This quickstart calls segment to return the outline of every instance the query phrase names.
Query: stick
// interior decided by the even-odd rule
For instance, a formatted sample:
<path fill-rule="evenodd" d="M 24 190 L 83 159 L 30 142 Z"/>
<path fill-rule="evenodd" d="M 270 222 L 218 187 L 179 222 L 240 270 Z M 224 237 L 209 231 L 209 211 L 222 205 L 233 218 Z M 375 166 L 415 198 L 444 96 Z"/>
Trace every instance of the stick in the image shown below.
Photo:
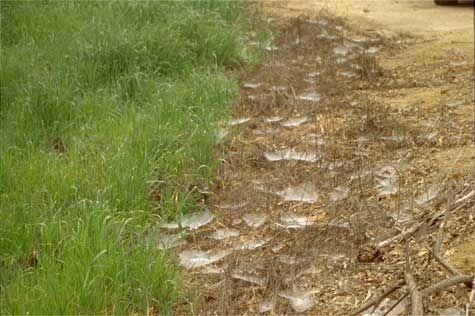
<path fill-rule="evenodd" d="M 475 275 L 457 275 L 432 285 L 422 290 L 421 293 L 422 296 L 427 296 L 431 294 L 460 283 L 465 283 L 465 284 L 473 289 L 474 286 L 473 279 Z"/>
<path fill-rule="evenodd" d="M 406 259 L 404 273 L 405 279 L 410 295 L 411 299 L 412 315 L 417 316 L 423 316 L 423 310 L 422 299 L 423 295 L 417 290 L 417 285 L 412 275 L 410 267 L 410 262 L 409 247 L 407 242 L 406 245 Z"/>
<path fill-rule="evenodd" d="M 389 314 L 399 303 L 409 295 L 410 294 L 406 292 L 399 300 L 395 303 L 382 315 L 380 316 L 385 316 Z"/>
<path fill-rule="evenodd" d="M 395 284 L 395 285 L 379 295 L 369 300 L 358 308 L 348 314 L 344 313 L 339 315 L 342 315 L 355 316 L 371 307 L 372 306 L 378 306 L 384 298 L 385 298 L 400 288 L 405 284 L 405 280 L 400 280 L 399 282 Z"/>
<path fill-rule="evenodd" d="M 431 226 L 435 224 L 439 219 L 439 218 L 445 214 L 445 210 L 438 213 L 430 220 L 428 225 Z M 454 213 L 462 208 L 467 204 L 469 203 L 463 203 L 459 205 L 451 210 L 452 213 Z"/>
<path fill-rule="evenodd" d="M 444 213 L 444 217 L 439 227 L 435 243 L 434 243 L 432 251 L 434 258 L 446 269 L 453 275 L 460 275 L 459 271 L 456 269 L 451 265 L 440 255 L 440 251 L 443 233 L 451 210 L 451 206 L 448 206 L 445 211 Z"/>
<path fill-rule="evenodd" d="M 408 230 L 390 238 L 380 242 L 375 245 L 377 249 L 383 248 L 395 242 L 398 242 L 406 239 L 412 236 L 422 227 L 423 223 L 414 223 Z M 435 224 L 439 219 L 442 216 L 447 212 L 447 209 L 438 213 L 430 219 L 428 225 L 431 226 Z M 465 201 L 469 198 L 475 195 L 475 190 L 473 190 L 463 197 L 456 200 L 453 204 L 451 208 L 457 204 Z M 466 202 L 450 210 L 450 212 L 455 212 L 457 211 L 466 205 Z"/>
<path fill-rule="evenodd" d="M 456 204 L 457 204 L 466 200 L 475 195 L 475 190 L 473 190 L 466 195 L 458 199 L 453 203 Z"/>
<path fill-rule="evenodd" d="M 454 213 L 465 206 L 469 202 L 465 201 L 475 194 L 475 190 L 473 190 L 464 196 L 456 200 L 451 206 L 451 208 L 450 212 Z M 446 213 L 447 209 L 436 214 L 429 222 L 429 226 L 431 226 L 442 216 Z M 456 205 L 459 204 L 458 206 L 454 208 L 455 204 Z"/>
<path fill-rule="evenodd" d="M 461 273 L 454 267 L 450 264 L 441 256 L 440 251 L 442 240 L 442 235 L 452 208 L 448 206 L 444 213 L 444 217 L 441 224 L 440 224 L 436 239 L 432 251 L 434 258 L 446 269 L 454 276 L 461 275 Z M 471 192 L 463 197 L 464 198 L 458 199 L 463 201 L 467 199 L 466 197 L 470 196 L 474 191 Z M 467 282 L 463 282 L 467 287 L 472 288 L 473 283 Z M 453 212 L 462 207 L 467 203 L 463 203 L 453 210 Z"/>
<path fill-rule="evenodd" d="M 376 244 L 376 248 L 383 248 L 395 242 L 398 242 L 407 238 L 413 235 L 421 228 L 422 224 L 423 223 L 414 223 L 416 224 L 412 225 L 409 229 L 404 232 Z"/>

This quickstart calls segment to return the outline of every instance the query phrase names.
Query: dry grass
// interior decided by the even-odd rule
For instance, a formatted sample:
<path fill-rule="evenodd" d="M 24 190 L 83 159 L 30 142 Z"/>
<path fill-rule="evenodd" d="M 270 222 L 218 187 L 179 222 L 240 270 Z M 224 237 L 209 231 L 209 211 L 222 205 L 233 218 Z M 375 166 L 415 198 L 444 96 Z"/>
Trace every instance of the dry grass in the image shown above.
<path fill-rule="evenodd" d="M 388 102 L 391 96 L 406 92 L 408 79 L 417 82 L 412 76 L 414 69 L 405 71 L 384 69 L 379 62 L 380 57 L 409 48 L 377 35 L 352 30 L 345 21 L 323 11 L 317 18 L 302 17 L 286 21 L 273 44 L 277 49 L 272 51 L 264 63 L 242 78 L 242 102 L 235 112 L 235 117 L 251 117 L 250 121 L 234 128 L 221 144 L 223 161 L 215 177 L 215 192 L 208 205 L 212 207 L 225 204 L 248 203 L 240 209 L 219 209 L 219 223 L 194 236 L 194 246 L 204 250 L 216 247 L 216 243 L 206 239 L 206 233 L 218 227 L 234 227 L 241 230 L 241 241 L 256 236 L 270 239 L 267 244 L 254 250 L 236 251 L 224 261 L 225 273 L 203 281 L 202 273 L 191 279 L 203 288 L 202 314 L 245 315 L 257 313 L 257 306 L 264 299 L 276 298 L 276 292 L 295 287 L 302 288 L 315 296 L 316 305 L 311 314 L 333 314 L 350 309 L 364 300 L 367 295 L 402 278 L 404 253 L 398 242 L 378 251 L 371 247 L 374 243 L 396 235 L 415 221 L 431 216 L 445 207 L 450 194 L 458 196 L 455 188 L 473 188 L 473 174 L 456 175 L 456 169 L 430 163 L 428 156 L 449 149 L 458 152 L 474 140 L 467 126 L 469 121 L 455 120 L 441 98 L 433 101 L 442 105 L 428 108 L 415 106 L 402 109 Z M 420 286 L 426 286 L 444 277 L 445 273 L 425 249 L 433 242 L 435 227 L 427 227 L 412 238 L 413 273 Z M 313 182 L 319 190 L 320 198 L 314 203 L 286 202 L 271 193 L 304 182 Z M 285 148 L 316 152 L 320 158 L 314 163 L 295 161 L 268 162 L 263 156 L 264 152 L 279 150 Z M 467 223 L 471 205 L 466 205 L 448 223 L 446 241 L 450 246 L 460 233 L 469 234 L 475 230 L 473 219 Z M 467 293 L 464 288 L 458 288 L 426 299 L 426 310 L 431 312 L 462 303 Z M 301 230 L 279 228 L 277 224 L 282 215 L 291 213 L 311 217 L 317 224 Z M 236 222 L 246 212 L 265 213 L 269 219 L 261 228 L 253 229 Z M 275 115 L 283 118 L 308 117 L 310 121 L 295 128 L 287 128 L 264 120 Z M 262 278 L 264 284 L 256 285 L 232 277 L 236 270 L 246 271 Z M 417 198 L 433 185 L 437 186 L 438 194 L 424 205 L 416 203 Z M 392 193 L 382 194 L 378 184 L 389 174 L 396 181 Z M 282 300 L 276 300 L 275 314 L 289 314 L 292 308 Z M 316 90 L 321 96 L 319 103 L 299 99 L 303 93 Z M 441 85 L 437 78 L 428 79 L 417 86 L 434 88 Z M 346 187 L 347 196 L 339 200 L 334 200 L 336 187 Z M 280 255 L 298 259 L 295 264 L 287 264 L 278 259 Z M 245 88 L 245 83 L 260 83 L 256 88 Z M 408 221 L 398 222 L 395 218 L 404 214 Z M 337 53 L 342 47 L 349 49 L 345 55 Z M 431 127 L 423 122 L 435 122 Z M 462 158 L 465 164 L 474 162 Z"/>

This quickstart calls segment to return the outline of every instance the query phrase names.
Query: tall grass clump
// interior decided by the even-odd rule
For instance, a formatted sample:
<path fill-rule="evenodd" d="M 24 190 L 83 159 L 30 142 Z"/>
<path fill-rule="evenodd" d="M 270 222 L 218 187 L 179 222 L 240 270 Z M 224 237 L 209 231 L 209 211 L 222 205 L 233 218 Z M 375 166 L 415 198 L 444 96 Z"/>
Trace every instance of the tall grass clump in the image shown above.
<path fill-rule="evenodd" d="M 213 1 L 174 2 L 155 1 L 145 2 L 120 1 L 108 2 L 5 1 L 0 4 L 1 31 L 0 110 L 0 314 L 144 314 L 149 312 L 170 314 L 179 295 L 179 279 L 172 264 L 155 243 L 159 219 L 175 217 L 197 207 L 191 183 L 207 177 L 212 166 L 212 152 L 215 141 L 215 124 L 226 116 L 227 108 L 236 95 L 235 83 L 224 75 L 224 68 L 240 65 L 249 55 L 240 40 L 244 31 L 240 3 Z"/>

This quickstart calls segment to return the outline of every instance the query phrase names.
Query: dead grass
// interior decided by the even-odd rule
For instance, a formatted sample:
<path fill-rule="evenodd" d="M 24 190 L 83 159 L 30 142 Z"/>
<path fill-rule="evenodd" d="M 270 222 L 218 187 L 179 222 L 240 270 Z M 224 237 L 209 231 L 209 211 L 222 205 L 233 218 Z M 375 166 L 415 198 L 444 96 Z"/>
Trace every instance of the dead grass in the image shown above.
<path fill-rule="evenodd" d="M 388 69 L 382 66 L 379 60 L 396 52 L 403 54 L 411 45 L 398 45 L 396 39 L 387 39 L 350 28 L 345 21 L 325 11 L 318 16 L 290 19 L 280 26 L 281 32 L 272 45 L 276 47 L 263 64 L 241 77 L 242 101 L 235 113 L 235 117 L 251 117 L 251 121 L 238 126 L 222 141 L 220 150 L 224 157 L 215 177 L 214 194 L 208 201 L 209 207 L 219 209 L 219 222 L 189 239 L 199 249 L 210 249 L 217 246 L 204 236 L 217 227 L 234 227 L 241 231 L 240 241 L 254 237 L 267 238 L 266 244 L 253 250 L 236 251 L 224 260 L 225 273 L 204 278 L 201 273 L 191 277 L 192 284 L 199 285 L 203 291 L 200 314 L 236 315 L 255 314 L 261 301 L 275 299 L 274 314 L 291 314 L 291 306 L 276 297 L 278 291 L 298 287 L 314 295 L 316 305 L 310 314 L 333 314 L 354 308 L 367 298 L 369 294 L 397 281 L 403 274 L 404 252 L 398 243 L 376 252 L 370 245 L 398 234 L 415 221 L 446 207 L 448 192 L 465 184 L 473 187 L 473 157 L 468 146 L 474 142 L 469 126 L 473 121 L 453 114 L 455 110 L 447 109 L 446 96 L 429 90 L 441 85 L 440 78 L 446 79 L 450 69 L 437 69 L 443 75 L 416 77 L 431 67 L 427 64 Z M 433 242 L 434 227 L 427 227 L 411 240 L 414 276 L 422 288 L 447 275 L 431 258 L 426 248 Z M 321 197 L 314 203 L 286 202 L 272 193 L 303 182 L 315 183 Z M 466 288 L 456 288 L 427 298 L 426 311 L 435 313 L 446 307 L 460 305 L 466 298 Z M 460 231 L 473 236 L 475 225 L 468 206 L 451 219 L 445 242 L 448 246 L 457 241 Z M 316 152 L 320 158 L 315 162 L 289 161 L 268 162 L 262 154 L 285 148 Z M 285 213 L 308 216 L 315 220 L 315 225 L 304 229 L 283 229 L 276 224 Z M 253 229 L 237 221 L 247 212 L 265 213 L 269 219 L 261 228 Z M 282 127 L 279 122 L 269 123 L 265 119 L 278 116 L 285 119 L 308 117 L 308 122 L 293 128 Z M 262 284 L 253 284 L 233 277 L 237 270 L 263 279 Z M 438 190 L 433 199 L 424 204 L 415 202 L 433 186 Z M 322 96 L 319 102 L 302 100 L 300 96 L 313 90 Z M 425 102 L 410 103 L 413 86 L 422 91 L 419 95 Z M 387 184 L 390 193 L 384 192 L 380 180 L 390 178 L 395 184 Z M 348 191 L 346 196 L 335 199 L 337 186 Z M 235 205 L 243 202 L 247 204 L 233 209 L 217 208 L 223 204 Z M 281 262 L 283 258 L 298 260 L 291 264 Z M 261 84 L 254 88 L 244 88 L 247 83 Z M 456 76 L 468 80 L 472 77 L 463 73 Z M 232 246 L 232 241 L 223 241 L 220 246 Z M 391 297 L 399 297 L 397 290 Z"/>

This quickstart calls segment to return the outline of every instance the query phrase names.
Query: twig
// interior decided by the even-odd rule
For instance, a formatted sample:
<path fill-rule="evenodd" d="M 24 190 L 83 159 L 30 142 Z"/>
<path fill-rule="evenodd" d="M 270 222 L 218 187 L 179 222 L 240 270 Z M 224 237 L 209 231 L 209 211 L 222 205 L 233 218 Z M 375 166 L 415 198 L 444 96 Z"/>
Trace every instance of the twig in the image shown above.
<path fill-rule="evenodd" d="M 456 269 L 451 265 L 440 255 L 440 251 L 442 240 L 443 233 L 452 207 L 449 205 L 446 209 L 444 213 L 444 217 L 439 227 L 439 228 L 435 242 L 433 246 L 432 252 L 435 259 L 446 269 L 453 275 L 460 275 L 459 271 Z"/>
<path fill-rule="evenodd" d="M 454 276 L 461 275 L 461 273 L 441 256 L 440 251 L 444 229 L 446 225 L 450 212 L 454 212 L 458 209 L 464 206 L 467 203 L 463 203 L 457 207 L 458 208 L 453 209 L 453 205 L 447 207 L 444 213 L 444 217 L 440 225 L 434 245 L 432 251 L 434 258 L 447 270 Z M 465 201 L 470 195 L 473 191 L 457 201 Z M 473 283 L 469 282 L 464 282 L 465 285 L 470 288 L 472 287 Z"/>
<path fill-rule="evenodd" d="M 419 222 L 413 224 L 409 229 L 397 235 L 380 242 L 375 245 L 377 249 L 383 248 L 393 243 L 402 241 L 412 236 L 423 226 L 423 222 L 419 223 Z M 475 190 L 472 190 L 471 192 L 460 198 L 454 202 L 450 211 L 453 213 L 464 207 L 467 203 L 466 200 L 475 195 Z M 434 216 L 428 221 L 428 225 L 431 226 L 435 224 L 439 219 L 442 216 L 447 212 L 447 208 Z M 454 208 L 453 207 L 459 203 L 463 203 Z"/>
<path fill-rule="evenodd" d="M 474 286 L 473 281 L 474 275 L 457 275 L 439 282 L 428 287 L 422 290 L 421 293 L 422 296 L 427 296 L 431 294 L 452 286 L 455 285 L 462 283 L 466 284 L 473 289 Z"/>
<path fill-rule="evenodd" d="M 472 286 L 472 289 L 469 298 L 469 300 L 466 306 L 466 316 L 470 316 L 470 312 L 472 311 L 473 312 L 472 315 L 475 316 L 475 304 L 473 304 L 474 299 L 475 295 L 475 286 Z M 475 275 L 472 281 L 472 285 L 474 285 L 475 283 Z M 471 306 L 471 305 L 473 305 L 473 310 Z"/>
<path fill-rule="evenodd" d="M 382 315 L 380 316 L 385 316 L 389 314 L 399 303 L 401 303 L 402 300 L 406 298 L 409 294 L 407 291 L 399 300 L 395 303 Z"/>
<path fill-rule="evenodd" d="M 466 200 L 475 195 L 475 190 L 473 190 L 466 195 L 458 199 L 453 203 L 456 204 L 457 204 Z"/>
<path fill-rule="evenodd" d="M 451 206 L 452 209 L 449 212 L 454 213 L 468 204 L 468 199 L 474 195 L 475 195 L 475 190 L 472 190 L 472 191 L 460 198 L 455 201 Z M 446 209 L 433 216 L 432 218 L 429 222 L 429 226 L 431 226 L 435 224 L 439 219 L 442 216 L 446 213 L 447 209 Z"/>
<path fill-rule="evenodd" d="M 392 287 L 378 296 L 371 299 L 347 315 L 351 316 L 355 316 L 373 306 L 377 307 L 381 302 L 385 298 L 405 284 L 408 286 L 409 292 L 404 294 L 386 313 L 387 314 L 397 306 L 407 295 L 411 296 L 412 315 L 423 315 L 423 308 L 422 301 L 423 297 L 460 283 L 463 283 L 472 289 L 469 302 L 467 305 L 467 316 L 469 316 L 469 308 L 475 298 L 475 276 L 467 275 L 462 275 L 440 255 L 440 251 L 443 233 L 450 213 L 453 213 L 467 205 L 467 200 L 475 195 L 475 190 L 471 191 L 451 204 L 444 210 L 438 213 L 429 220 L 424 220 L 415 223 L 407 230 L 397 235 L 380 242 L 375 245 L 378 249 L 383 248 L 393 243 L 405 240 L 417 233 L 427 222 L 429 226 L 434 225 L 443 215 L 443 220 L 439 227 L 437 237 L 432 250 L 435 259 L 454 276 L 430 286 L 422 290 L 418 290 L 410 269 L 410 260 L 407 247 L 406 250 L 406 262 L 404 274 L 405 280 L 402 280 Z"/>
<path fill-rule="evenodd" d="M 417 289 L 417 285 L 411 273 L 409 247 L 406 241 L 406 259 L 404 273 L 405 279 L 410 295 L 411 299 L 412 315 L 417 316 L 423 316 L 423 310 L 422 299 L 423 295 Z"/>
<path fill-rule="evenodd" d="M 438 213 L 434 216 L 432 218 L 429 222 L 428 225 L 431 226 L 435 224 L 439 219 L 439 218 L 445 214 L 445 210 L 442 211 Z M 462 208 L 467 204 L 469 203 L 465 202 L 452 209 L 451 212 L 454 213 Z M 455 206 L 455 203 L 454 204 Z"/>
<path fill-rule="evenodd" d="M 344 315 L 353 316 L 357 315 L 362 312 L 366 310 L 372 306 L 378 306 L 384 298 L 385 298 L 400 288 L 405 284 L 405 280 L 400 280 L 399 282 L 395 284 L 395 285 L 379 295 L 369 300 L 358 308 L 348 314 L 344 313 L 339 315 Z"/>
<path fill-rule="evenodd" d="M 398 242 L 404 240 L 409 237 L 413 235 L 422 227 L 423 223 L 414 223 L 409 229 L 404 232 L 385 240 L 380 242 L 376 244 L 376 248 L 383 248 L 395 242 Z"/>

